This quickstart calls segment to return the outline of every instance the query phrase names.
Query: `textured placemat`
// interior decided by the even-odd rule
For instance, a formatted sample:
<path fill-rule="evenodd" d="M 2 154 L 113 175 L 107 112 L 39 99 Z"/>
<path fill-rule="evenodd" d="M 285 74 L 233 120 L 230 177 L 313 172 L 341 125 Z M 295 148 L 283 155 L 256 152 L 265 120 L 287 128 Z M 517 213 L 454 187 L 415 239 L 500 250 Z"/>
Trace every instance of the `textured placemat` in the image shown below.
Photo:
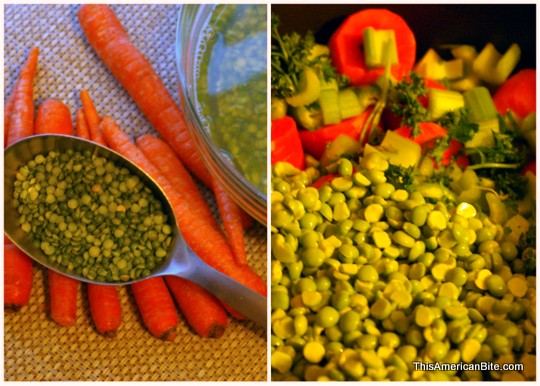
<path fill-rule="evenodd" d="M 81 286 L 77 323 L 71 328 L 59 327 L 48 317 L 46 307 L 47 298 L 46 275 L 43 269 L 34 267 L 34 284 L 30 303 L 17 313 L 4 315 L 4 380 L 9 381 L 262 381 L 267 380 L 267 360 L 266 331 L 247 321 L 241 322 L 231 319 L 229 327 L 222 338 L 215 340 L 198 338 L 181 316 L 177 339 L 173 342 L 159 341 L 144 328 L 129 288 L 124 286 L 120 291 L 123 311 L 123 323 L 115 338 L 104 338 L 94 330 L 88 308 L 85 285 Z M 76 14 L 78 6 L 60 5 L 6 5 L 4 9 L 4 78 L 6 94 L 10 92 L 31 47 L 37 45 L 41 48 L 34 92 L 36 109 L 45 98 L 59 98 L 74 112 L 80 107 L 79 90 L 88 89 L 100 113 L 113 116 L 131 136 L 154 131 L 128 95 L 101 63 L 87 42 L 79 26 Z M 148 58 L 176 100 L 175 35 L 178 5 L 112 5 L 135 44 Z M 250 263 L 259 274 L 266 279 L 266 228 L 256 224 L 247 234 L 247 250 Z M 204 190 L 214 212 L 217 207 L 210 193 Z"/>

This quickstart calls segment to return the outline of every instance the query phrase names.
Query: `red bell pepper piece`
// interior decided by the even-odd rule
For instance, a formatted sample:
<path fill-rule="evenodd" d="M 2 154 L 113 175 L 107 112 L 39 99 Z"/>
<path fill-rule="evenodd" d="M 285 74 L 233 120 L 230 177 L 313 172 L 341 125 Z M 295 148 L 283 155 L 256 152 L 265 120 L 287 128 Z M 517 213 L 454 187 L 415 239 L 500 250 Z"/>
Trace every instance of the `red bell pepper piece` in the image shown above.
<path fill-rule="evenodd" d="M 498 111 L 502 116 L 506 115 L 508 110 L 512 111 L 521 118 L 525 118 L 530 113 L 536 111 L 536 69 L 524 69 L 509 78 L 495 93 L 493 97 L 493 101 Z"/>
<path fill-rule="evenodd" d="M 287 162 L 298 169 L 302 170 L 305 164 L 304 153 L 296 124 L 293 118 L 286 116 L 284 118 L 273 120 L 271 123 L 271 164 L 273 165 L 278 162 Z"/>
<path fill-rule="evenodd" d="M 372 110 L 371 107 L 359 115 L 345 120 L 337 124 L 323 126 L 313 131 L 303 130 L 299 132 L 300 138 L 305 152 L 308 153 L 317 159 L 321 158 L 328 144 L 342 134 L 346 135 L 358 141 L 364 125 Z M 366 133 L 365 137 L 366 141 L 370 133 Z"/>
<path fill-rule="evenodd" d="M 337 173 L 334 173 L 325 175 L 322 176 L 311 184 L 312 187 L 314 187 L 318 189 L 327 183 L 330 183 L 334 178 L 339 177 L 339 174 Z"/>
<path fill-rule="evenodd" d="M 398 59 L 399 63 L 392 66 L 391 73 L 397 80 L 401 80 L 412 69 L 416 59 L 416 42 L 414 34 L 405 21 L 398 15 L 386 9 L 366 9 L 350 15 L 338 28 L 331 37 L 328 44 L 332 63 L 336 67 L 337 72 L 347 76 L 353 85 L 363 85 L 372 83 L 384 72 L 383 68 L 370 69 L 366 67 L 363 49 L 364 42 L 363 35 L 365 29 L 369 27 L 380 30 L 394 29 L 395 33 Z"/>

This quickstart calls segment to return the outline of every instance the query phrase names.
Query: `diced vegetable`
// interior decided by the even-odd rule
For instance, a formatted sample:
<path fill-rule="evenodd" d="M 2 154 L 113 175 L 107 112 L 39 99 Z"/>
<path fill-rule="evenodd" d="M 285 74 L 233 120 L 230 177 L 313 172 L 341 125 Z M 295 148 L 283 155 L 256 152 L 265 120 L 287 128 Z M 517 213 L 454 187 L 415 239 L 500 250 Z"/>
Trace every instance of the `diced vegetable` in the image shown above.
<path fill-rule="evenodd" d="M 458 58 L 456 59 L 446 61 L 442 59 L 434 49 L 430 48 L 414 68 L 414 71 L 423 77 L 438 80 L 448 79 L 449 80 L 454 80 L 463 77 L 464 73 L 464 64 L 463 60 Z"/>
<path fill-rule="evenodd" d="M 376 149 L 382 152 L 387 156 L 389 162 L 395 165 L 398 165 L 406 168 L 417 164 L 421 156 L 421 148 L 418 143 L 399 134 L 394 131 L 387 131 L 381 145 Z"/>
<path fill-rule="evenodd" d="M 384 68 L 369 69 L 366 64 L 362 48 L 364 44 L 364 30 L 369 27 L 378 30 L 394 30 L 396 42 L 398 63 L 392 66 L 391 72 L 394 77 L 399 80 L 411 70 L 416 59 L 416 41 L 413 33 L 405 21 L 398 15 L 386 9 L 366 9 L 349 16 L 332 35 L 329 42 L 330 54 L 333 64 L 338 72 L 348 77 L 352 85 L 362 85 L 374 83 L 384 71 Z"/>
<path fill-rule="evenodd" d="M 351 88 L 347 88 L 339 91 L 338 96 L 339 108 L 340 114 L 342 119 L 347 119 L 359 115 L 363 110 L 360 104 L 357 94 Z"/>
<path fill-rule="evenodd" d="M 341 122 L 342 118 L 340 113 L 339 98 L 339 91 L 336 89 L 328 89 L 321 92 L 320 97 L 318 102 L 322 112 L 322 117 L 324 125 L 337 124 Z"/>
<path fill-rule="evenodd" d="M 521 53 L 520 47 L 514 42 L 504 54 L 500 54 L 492 43 L 488 43 L 482 50 L 475 59 L 473 63 L 473 68 L 475 72 L 481 79 L 487 83 L 495 85 L 500 85 L 505 82 L 515 68 L 520 59 Z"/>
<path fill-rule="evenodd" d="M 287 104 L 285 100 L 276 97 L 272 97 L 271 100 L 271 120 L 279 119 L 284 117 L 286 115 L 287 111 Z"/>
<path fill-rule="evenodd" d="M 296 122 L 291 117 L 287 116 L 284 118 L 272 121 L 271 132 L 272 149 L 271 150 L 271 164 L 273 165 L 278 162 L 287 162 L 300 170 L 304 168 L 304 154 L 297 129 Z"/>
<path fill-rule="evenodd" d="M 507 115 L 508 109 L 522 118 L 526 117 L 529 113 L 536 111 L 536 69 L 524 69 L 511 76 L 494 94 L 493 101 L 500 114 Z"/>
<path fill-rule="evenodd" d="M 302 144 L 305 152 L 311 155 L 317 159 L 321 157 L 328 144 L 338 137 L 341 134 L 346 135 L 356 140 L 358 140 L 364 125 L 372 109 L 370 107 L 358 116 L 347 119 L 337 124 L 323 126 L 316 130 L 310 131 L 301 130 L 299 133 Z M 365 137 L 367 140 L 369 133 Z"/>
<path fill-rule="evenodd" d="M 476 87 L 467 91 L 463 94 L 465 105 L 470 111 L 469 118 L 472 122 L 478 123 L 490 120 L 496 118 L 498 113 L 489 91 L 486 87 Z"/>
<path fill-rule="evenodd" d="M 314 102 L 319 98 L 320 92 L 320 82 L 319 78 L 317 74 L 313 69 L 309 67 L 305 67 L 301 73 L 300 78 L 298 84 L 298 89 L 297 93 L 292 96 L 285 99 L 288 104 L 294 107 L 296 107 L 308 105 Z"/>
<path fill-rule="evenodd" d="M 436 89 L 433 88 L 428 90 L 428 100 L 429 98 L 428 111 L 432 119 L 436 120 L 443 116 L 446 113 L 450 111 L 454 111 L 464 107 L 464 99 L 462 94 L 456 91 Z"/>
<path fill-rule="evenodd" d="M 344 155 L 352 155 L 360 153 L 362 148 L 361 144 L 356 140 L 344 134 L 340 134 L 336 139 L 329 143 L 327 147 L 324 151 L 321 157 L 320 162 L 322 166 L 328 165 L 335 161 Z"/>
<path fill-rule="evenodd" d="M 388 61 L 390 65 L 394 65 L 398 63 L 396 40 L 394 30 L 390 29 L 382 30 L 376 30 L 372 27 L 368 27 L 363 31 L 365 58 L 366 66 L 371 69 L 384 67 L 385 64 L 384 59 L 385 46 L 388 45 L 387 49 L 389 54 Z"/>
<path fill-rule="evenodd" d="M 314 130 L 318 128 L 323 125 L 323 118 L 322 111 L 318 108 L 311 106 L 299 106 L 301 107 L 293 108 L 291 111 L 292 116 L 298 125 L 308 130 Z"/>

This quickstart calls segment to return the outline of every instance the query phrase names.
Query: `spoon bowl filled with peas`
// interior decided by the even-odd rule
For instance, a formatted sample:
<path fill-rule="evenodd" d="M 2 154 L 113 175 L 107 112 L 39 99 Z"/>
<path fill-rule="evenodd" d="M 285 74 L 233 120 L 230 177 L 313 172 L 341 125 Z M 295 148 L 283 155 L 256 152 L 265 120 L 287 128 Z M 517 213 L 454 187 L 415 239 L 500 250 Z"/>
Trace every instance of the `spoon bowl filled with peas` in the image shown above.
<path fill-rule="evenodd" d="M 37 135 L 18 141 L 4 150 L 4 233 L 21 249 L 38 263 L 65 275 L 85 282 L 116 285 L 133 283 L 153 276 L 174 275 L 196 282 L 224 302 L 261 326 L 266 326 L 266 298 L 209 266 L 198 257 L 185 242 L 178 227 L 172 207 L 164 193 L 155 181 L 137 166 L 116 152 L 87 140 L 61 135 Z"/>

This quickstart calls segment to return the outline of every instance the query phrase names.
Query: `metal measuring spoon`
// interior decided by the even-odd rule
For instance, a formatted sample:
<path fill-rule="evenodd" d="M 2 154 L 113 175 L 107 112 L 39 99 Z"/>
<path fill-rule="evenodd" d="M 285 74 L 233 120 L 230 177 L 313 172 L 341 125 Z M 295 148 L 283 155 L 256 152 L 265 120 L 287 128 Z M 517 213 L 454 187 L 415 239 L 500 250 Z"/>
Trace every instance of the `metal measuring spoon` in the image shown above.
<path fill-rule="evenodd" d="M 78 280 L 90 283 L 117 285 L 130 284 L 151 277 L 167 275 L 173 275 L 187 279 L 200 285 L 222 301 L 259 325 L 265 327 L 267 323 L 267 298 L 216 270 L 201 260 L 185 242 L 178 227 L 171 205 L 162 190 L 152 178 L 136 165 L 116 152 L 92 142 L 74 137 L 62 135 L 37 135 L 18 141 L 4 150 L 4 229 L 6 234 L 12 242 L 37 262 L 55 271 Z M 18 170 L 37 155 L 55 151 L 61 153 L 70 149 L 80 152 L 87 151 L 112 161 L 118 166 L 127 168 L 132 174 L 138 176 L 162 204 L 164 213 L 171 219 L 172 235 L 172 242 L 163 264 L 155 268 L 150 275 L 134 281 L 108 283 L 90 280 L 84 277 L 64 270 L 58 266 L 49 264 L 44 253 L 37 247 L 33 245 L 32 240 L 22 229 L 18 222 L 19 215 L 16 210 L 13 201 L 14 182 Z"/>

